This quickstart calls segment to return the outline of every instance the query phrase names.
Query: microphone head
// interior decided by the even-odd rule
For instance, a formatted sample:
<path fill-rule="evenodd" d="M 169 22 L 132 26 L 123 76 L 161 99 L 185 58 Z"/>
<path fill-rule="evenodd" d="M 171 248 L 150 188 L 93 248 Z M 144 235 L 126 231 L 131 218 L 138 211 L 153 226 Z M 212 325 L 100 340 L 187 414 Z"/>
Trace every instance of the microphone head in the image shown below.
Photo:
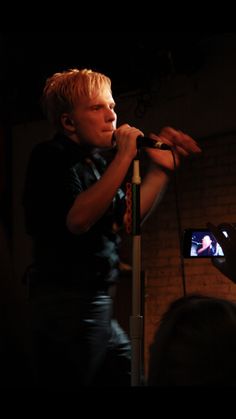
<path fill-rule="evenodd" d="M 171 147 L 161 141 L 157 141 L 153 139 L 146 136 L 138 136 L 137 139 L 137 148 L 139 148 L 144 147 L 157 149 L 162 150 L 171 150 Z"/>
<path fill-rule="evenodd" d="M 162 150 L 171 150 L 171 147 L 161 141 L 157 141 L 153 139 L 146 136 L 141 136 L 141 135 L 137 137 L 137 148 L 140 149 L 140 148 L 145 147 L 157 149 Z M 113 132 L 111 142 L 114 149 L 116 146 L 115 132 Z"/>

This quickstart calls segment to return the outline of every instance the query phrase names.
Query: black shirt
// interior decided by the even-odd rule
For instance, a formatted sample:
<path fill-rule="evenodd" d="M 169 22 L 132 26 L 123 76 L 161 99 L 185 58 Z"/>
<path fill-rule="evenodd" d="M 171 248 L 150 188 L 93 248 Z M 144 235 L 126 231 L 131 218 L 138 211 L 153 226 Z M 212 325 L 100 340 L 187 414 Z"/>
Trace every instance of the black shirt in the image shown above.
<path fill-rule="evenodd" d="M 87 151 L 63 135 L 57 135 L 51 140 L 37 145 L 32 151 L 27 171 L 23 200 L 26 228 L 33 239 L 35 265 L 41 274 L 40 281 L 60 281 L 80 283 L 82 288 L 92 287 L 96 289 L 104 289 L 111 283 L 117 280 L 119 260 L 118 250 L 120 238 L 114 230 L 114 223 L 121 225 L 125 209 L 125 193 L 119 189 L 109 209 L 104 215 L 88 232 L 78 235 L 73 234 L 66 228 L 66 217 L 76 197 L 83 191 L 87 189 L 97 180 L 107 167 L 107 162 L 97 153 Z"/>

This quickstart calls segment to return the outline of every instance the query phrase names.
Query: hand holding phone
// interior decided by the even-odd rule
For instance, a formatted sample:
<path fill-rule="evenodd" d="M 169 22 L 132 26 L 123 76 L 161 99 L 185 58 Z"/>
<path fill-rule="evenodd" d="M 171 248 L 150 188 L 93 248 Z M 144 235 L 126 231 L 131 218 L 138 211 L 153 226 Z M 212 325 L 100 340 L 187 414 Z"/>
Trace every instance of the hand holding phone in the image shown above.
<path fill-rule="evenodd" d="M 224 254 L 224 258 L 218 258 L 212 259 L 213 265 L 222 273 L 235 283 L 236 283 L 236 224 L 225 223 L 218 226 L 208 222 L 207 226 L 213 233 L 222 247 Z"/>

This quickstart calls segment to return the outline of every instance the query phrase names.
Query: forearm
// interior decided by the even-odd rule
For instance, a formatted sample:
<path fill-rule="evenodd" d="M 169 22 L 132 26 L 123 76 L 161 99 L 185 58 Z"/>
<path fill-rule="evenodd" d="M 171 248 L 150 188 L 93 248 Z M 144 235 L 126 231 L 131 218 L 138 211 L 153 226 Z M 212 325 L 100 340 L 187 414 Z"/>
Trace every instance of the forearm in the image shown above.
<path fill-rule="evenodd" d="M 143 222 L 160 201 L 166 189 L 167 185 L 169 181 L 169 174 L 165 171 L 156 166 L 153 165 L 145 176 L 141 184 L 140 193 L 140 215 L 142 222 Z"/>
<path fill-rule="evenodd" d="M 117 154 L 113 161 L 111 162 L 106 171 L 96 183 L 87 190 L 78 195 L 67 217 L 67 226 L 70 231 L 75 234 L 79 234 L 89 230 L 90 227 L 96 223 L 102 216 L 109 207 L 117 191 L 125 177 L 130 165 L 130 159 L 118 154 Z"/>

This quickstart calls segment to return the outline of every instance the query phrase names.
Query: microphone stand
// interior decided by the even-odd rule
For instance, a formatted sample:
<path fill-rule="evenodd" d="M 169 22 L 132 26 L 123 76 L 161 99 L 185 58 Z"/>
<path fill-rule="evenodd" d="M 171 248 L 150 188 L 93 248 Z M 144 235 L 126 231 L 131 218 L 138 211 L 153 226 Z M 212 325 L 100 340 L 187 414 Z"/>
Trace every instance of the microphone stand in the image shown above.
<path fill-rule="evenodd" d="M 140 216 L 140 186 L 141 182 L 140 171 L 139 150 L 133 162 L 132 191 L 132 234 L 133 238 L 132 259 L 132 315 L 130 319 L 131 355 L 131 386 L 141 386 L 141 375 L 142 367 L 141 369 L 142 347 L 143 323 L 143 318 L 140 313 L 141 311 L 141 249 Z"/>

